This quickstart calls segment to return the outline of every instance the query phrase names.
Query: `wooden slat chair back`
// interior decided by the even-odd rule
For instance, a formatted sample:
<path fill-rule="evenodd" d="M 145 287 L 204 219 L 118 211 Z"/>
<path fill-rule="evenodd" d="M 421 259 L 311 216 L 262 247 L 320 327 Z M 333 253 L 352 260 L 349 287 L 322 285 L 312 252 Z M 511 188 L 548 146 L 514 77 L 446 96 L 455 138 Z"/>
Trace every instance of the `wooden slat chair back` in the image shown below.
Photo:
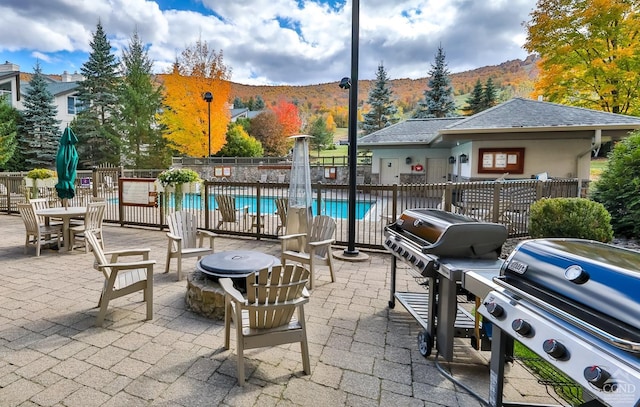
<path fill-rule="evenodd" d="M 232 321 L 236 330 L 238 383 L 243 386 L 245 379 L 243 350 L 292 343 L 300 342 L 304 374 L 310 374 L 310 363 L 304 312 L 304 304 L 309 301 L 309 295 L 305 287 L 311 274 L 307 269 L 299 265 L 291 265 L 277 266 L 261 270 L 248 276 L 246 282 L 246 298 L 234 287 L 232 279 L 224 278 L 218 280 L 225 291 L 225 348 L 230 349 L 230 330 Z"/>
<path fill-rule="evenodd" d="M 227 195 L 216 195 L 215 198 L 220 217 L 217 224 L 216 229 L 220 229 L 225 223 L 238 223 L 240 226 L 240 221 L 243 222 L 242 226 L 243 230 L 247 229 L 248 205 L 240 209 L 237 209 L 235 203 L 235 197 Z"/>
<path fill-rule="evenodd" d="M 282 236 L 280 238 L 282 243 L 281 262 L 284 266 L 287 260 L 308 265 L 310 271 L 309 288 L 313 289 L 315 269 L 317 265 L 327 265 L 329 268 L 331 281 L 335 283 L 335 277 L 332 251 L 331 246 L 335 241 L 336 222 L 333 218 L 323 215 L 319 215 L 314 217 L 312 225 L 308 234 L 301 233 Z M 298 247 L 302 247 L 305 249 L 301 251 L 290 250 L 288 242 L 293 239 L 298 239 Z"/>
<path fill-rule="evenodd" d="M 90 246 L 86 244 L 86 231 L 92 231 L 100 243 L 103 250 L 104 248 L 104 242 L 102 230 L 105 211 L 106 209 L 106 201 L 97 201 L 95 202 L 91 202 L 87 204 L 87 210 L 83 224 L 75 226 L 69 228 L 71 240 L 71 249 L 75 248 L 77 238 L 82 238 L 85 242 L 85 252 L 88 252 Z"/>
<path fill-rule="evenodd" d="M 167 256 L 165 269 L 165 273 L 169 272 L 171 258 L 177 258 L 177 279 L 180 280 L 182 271 L 182 259 L 189 257 L 200 257 L 214 252 L 214 240 L 217 234 L 209 231 L 198 229 L 198 220 L 196 215 L 192 213 L 184 211 L 179 211 L 168 214 L 167 218 L 167 222 L 169 229 L 169 233 L 167 233 L 168 240 Z M 205 236 L 209 241 L 209 247 L 204 247 L 204 240 Z"/>
<path fill-rule="evenodd" d="M 31 203 L 18 203 L 17 206 L 25 226 L 26 231 L 25 246 L 24 251 L 26 255 L 29 246 L 34 246 L 36 249 L 36 256 L 40 256 L 41 252 L 41 245 L 48 242 L 52 238 L 55 236 L 58 247 L 61 247 L 62 229 L 62 225 L 50 225 L 46 226 L 39 223 L 39 220 Z"/>
<path fill-rule="evenodd" d="M 285 231 L 286 225 L 286 220 L 288 204 L 288 198 L 275 198 L 276 212 L 277 216 L 278 214 L 279 223 L 276 230 L 276 235 L 278 235 L 281 230 Z"/>
<path fill-rule="evenodd" d="M 29 202 L 32 206 L 35 212 L 42 209 L 46 209 L 50 207 L 50 203 L 48 198 L 31 198 L 33 199 L 29 199 Z M 38 220 L 39 224 L 45 224 L 45 217 L 41 216 L 38 216 Z"/>
<path fill-rule="evenodd" d="M 146 320 L 151 320 L 153 316 L 153 270 L 155 261 L 149 259 L 150 249 L 138 249 L 104 252 L 101 244 L 93 231 L 87 231 L 85 235 L 86 242 L 91 248 L 95 256 L 94 268 L 102 273 L 105 279 L 101 295 L 98 304 L 99 310 L 95 325 L 102 326 L 106 315 L 109 302 L 114 299 L 139 291 L 143 291 L 143 299 L 146 303 Z M 140 256 L 142 260 L 134 261 L 129 260 L 130 256 Z M 121 257 L 127 257 L 126 262 L 119 262 Z"/>

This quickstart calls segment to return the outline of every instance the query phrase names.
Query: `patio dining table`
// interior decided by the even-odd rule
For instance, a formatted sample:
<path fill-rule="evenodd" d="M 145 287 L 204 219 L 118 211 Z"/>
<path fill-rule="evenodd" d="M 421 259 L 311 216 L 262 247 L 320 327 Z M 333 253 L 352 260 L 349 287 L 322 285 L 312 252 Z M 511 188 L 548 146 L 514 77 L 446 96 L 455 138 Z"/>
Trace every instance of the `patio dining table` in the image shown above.
<path fill-rule="evenodd" d="M 87 206 L 72 206 L 68 207 L 55 207 L 36 210 L 36 215 L 41 216 L 45 218 L 45 224 L 49 225 L 51 218 L 57 218 L 62 219 L 63 225 L 62 224 L 63 234 L 63 245 L 66 247 L 67 251 L 71 251 L 70 236 L 70 222 L 72 218 L 84 218 L 87 212 Z"/>

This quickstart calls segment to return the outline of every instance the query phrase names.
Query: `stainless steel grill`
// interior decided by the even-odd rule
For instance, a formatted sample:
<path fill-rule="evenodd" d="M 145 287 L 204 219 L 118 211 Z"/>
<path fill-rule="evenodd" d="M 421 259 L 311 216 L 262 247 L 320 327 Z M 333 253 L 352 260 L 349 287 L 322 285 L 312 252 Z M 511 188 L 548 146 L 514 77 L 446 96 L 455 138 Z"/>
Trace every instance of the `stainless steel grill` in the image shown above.
<path fill-rule="evenodd" d="M 405 211 L 396 223 L 386 226 L 384 247 L 392 254 L 390 307 L 399 301 L 424 328 L 418 338 L 421 353 L 426 356 L 430 354 L 434 339 L 436 348 L 445 359 L 451 360 L 453 355 L 452 345 L 454 336 L 469 336 L 476 342 L 490 336 L 491 342 L 490 390 L 487 404 L 494 406 L 516 405 L 503 401 L 504 365 L 512 357 L 513 341 L 517 340 L 576 382 L 583 390 L 584 406 L 640 407 L 640 253 L 596 242 L 577 239 L 541 239 L 523 241 L 504 261 L 498 257 L 508 233 L 502 225 L 481 222 L 462 216 L 432 209 L 414 209 Z M 397 259 L 410 266 L 410 274 L 425 281 L 426 294 L 395 292 Z M 462 291 L 483 299 L 477 305 L 485 326 L 476 318 L 460 309 L 457 295 Z"/>
<path fill-rule="evenodd" d="M 470 337 L 476 349 L 484 335 L 479 320 L 462 307 L 458 306 L 457 296 L 460 292 L 460 284 L 465 270 L 473 270 L 479 273 L 497 274 L 502 264 L 498 257 L 502 246 L 507 237 L 507 232 L 504 226 L 492 223 L 480 222 L 472 218 L 434 209 L 414 209 L 405 211 L 396 222 L 386 227 L 384 246 L 393 254 L 391 272 L 391 292 L 389 306 L 394 308 L 396 300 L 402 304 L 424 329 L 418 336 L 419 351 L 425 356 L 430 355 L 434 341 L 439 353 L 447 360 L 453 360 L 453 337 Z M 407 292 L 396 292 L 397 258 L 411 266 L 411 273 L 427 291 L 423 293 Z"/>
<path fill-rule="evenodd" d="M 571 378 L 585 390 L 590 406 L 640 406 L 640 253 L 596 242 L 576 239 L 543 239 L 525 241 L 518 246 L 504 263 L 499 277 L 493 278 L 496 288 L 485 297 L 479 312 L 493 324 L 491 373 L 496 379 L 502 377 L 508 342 L 516 339 Z M 492 380 L 490 403 L 493 407 L 502 405 L 502 380 Z"/>

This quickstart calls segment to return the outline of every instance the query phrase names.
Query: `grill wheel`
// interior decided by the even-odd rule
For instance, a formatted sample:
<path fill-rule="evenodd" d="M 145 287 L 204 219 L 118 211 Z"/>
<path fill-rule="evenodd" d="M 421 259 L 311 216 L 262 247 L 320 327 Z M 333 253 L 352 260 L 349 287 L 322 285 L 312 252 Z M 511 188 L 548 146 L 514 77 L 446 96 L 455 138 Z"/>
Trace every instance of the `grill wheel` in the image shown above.
<path fill-rule="evenodd" d="M 423 330 L 417 335 L 418 347 L 420 354 L 424 357 L 428 357 L 431 353 L 433 345 L 433 340 L 430 334 L 425 330 Z"/>

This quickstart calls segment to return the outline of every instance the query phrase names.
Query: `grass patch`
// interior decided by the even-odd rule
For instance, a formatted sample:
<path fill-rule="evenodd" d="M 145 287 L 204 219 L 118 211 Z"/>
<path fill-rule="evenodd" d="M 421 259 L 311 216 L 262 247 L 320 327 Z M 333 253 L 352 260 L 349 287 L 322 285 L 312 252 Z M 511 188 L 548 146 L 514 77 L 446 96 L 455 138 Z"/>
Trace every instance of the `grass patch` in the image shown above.
<path fill-rule="evenodd" d="M 547 386 L 551 386 L 559 397 L 573 405 L 578 405 L 583 403 L 582 396 L 582 388 L 562 372 L 556 369 L 553 365 L 542 359 L 532 351 L 517 341 L 514 341 L 514 357 L 522 362 L 528 370 L 529 370 L 538 378 L 538 382 Z"/>
<path fill-rule="evenodd" d="M 599 179 L 600 175 L 602 172 L 606 167 L 608 162 L 606 158 L 599 158 L 595 159 L 592 159 L 590 165 L 590 179 L 591 181 L 595 181 Z"/>

